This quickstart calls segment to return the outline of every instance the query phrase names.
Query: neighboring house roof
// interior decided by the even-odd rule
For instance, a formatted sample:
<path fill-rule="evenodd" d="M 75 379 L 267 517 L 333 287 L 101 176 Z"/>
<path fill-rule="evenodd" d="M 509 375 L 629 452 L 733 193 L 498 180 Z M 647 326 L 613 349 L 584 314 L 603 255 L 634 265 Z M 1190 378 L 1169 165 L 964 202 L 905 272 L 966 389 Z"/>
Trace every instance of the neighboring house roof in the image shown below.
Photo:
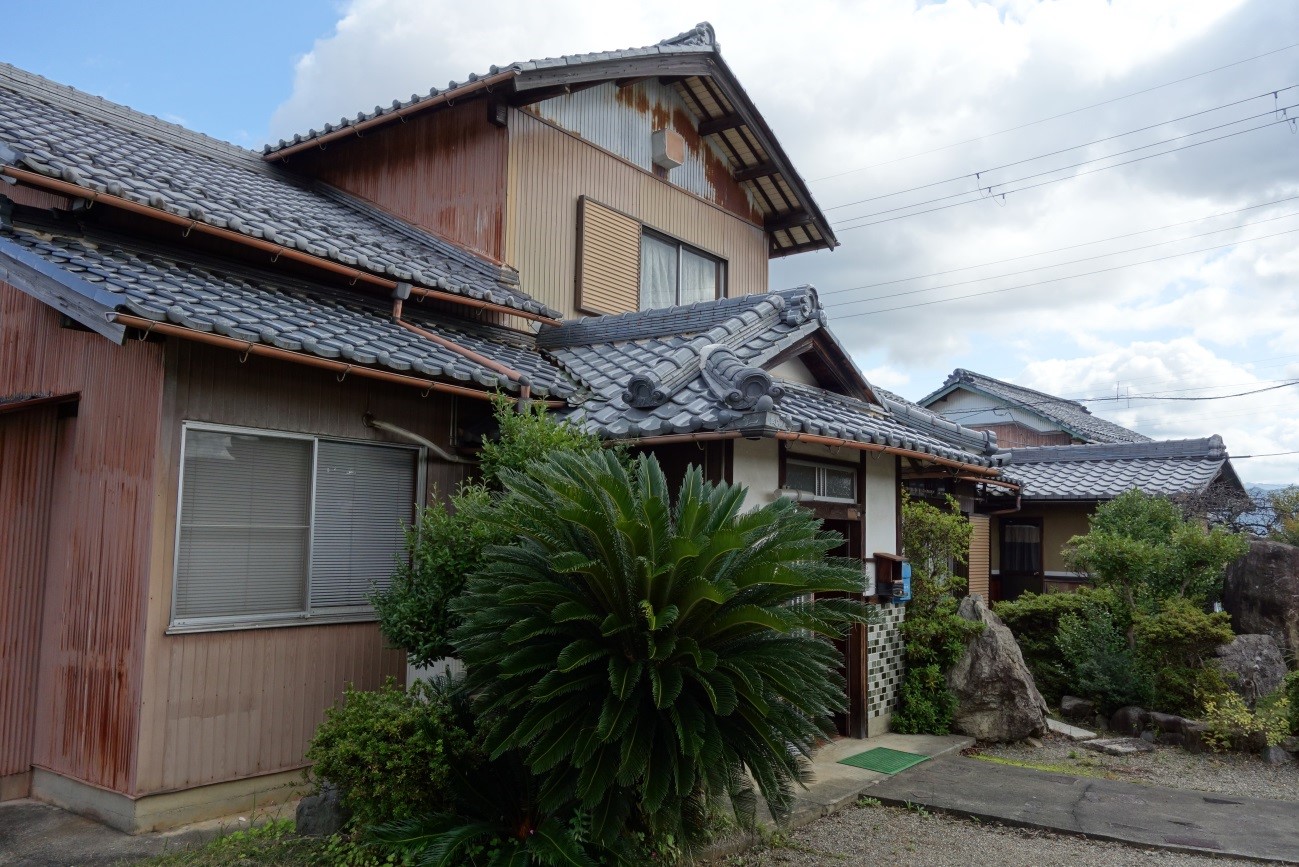
<path fill-rule="evenodd" d="M 1080 403 L 1030 389 L 958 367 L 947 379 L 941 388 L 920 399 L 919 404 L 928 407 L 955 391 L 963 389 L 1002 401 L 1009 406 L 1033 413 L 1057 425 L 1065 432 L 1088 443 L 1151 442 L 1150 438 L 1093 415 Z"/>
<path fill-rule="evenodd" d="M 56 234 L 17 228 L 0 233 L 0 272 L 18 285 L 33 271 L 50 279 L 40 282 L 47 301 L 77 309 L 84 322 L 108 325 L 110 315 L 118 312 L 296 352 L 406 373 L 411 372 L 491 389 L 518 390 L 511 380 L 396 324 L 388 307 L 378 300 L 261 273 L 227 263 L 186 261 L 157 250 L 145 250 L 118 238 Z M 564 397 L 575 392 L 571 382 L 535 350 L 525 335 L 464 322 L 430 321 L 415 312 L 408 320 L 529 376 L 534 395 Z"/>
<path fill-rule="evenodd" d="M 337 190 L 293 176 L 253 153 L 0 63 L 0 166 L 11 166 L 74 185 L 93 194 L 106 194 L 209 226 L 227 230 L 398 281 L 555 318 L 560 315 L 518 289 L 518 274 L 392 217 Z"/>
<path fill-rule="evenodd" d="M 1209 438 L 1134 443 L 1050 446 L 1009 450 L 1009 470 L 1023 485 L 1021 496 L 1024 501 L 1098 501 L 1112 499 L 1136 487 L 1147 494 L 1168 496 L 1202 494 L 1218 479 L 1244 492 L 1221 437 L 1215 435 Z"/>
<path fill-rule="evenodd" d="M 825 330 L 825 316 L 813 289 L 804 286 L 793 290 L 571 323 L 549 331 L 542 338 L 549 353 L 589 391 L 569 418 L 588 430 L 610 438 L 633 438 L 715 431 L 798 432 L 916 451 L 979 466 L 998 466 L 1003 460 L 987 436 L 940 420 L 921 420 L 874 402 L 775 377 L 769 371 L 788 349 Z"/>
<path fill-rule="evenodd" d="M 391 103 L 292 137 L 264 148 L 267 160 L 278 160 L 301 149 L 314 148 L 340 138 L 490 90 L 493 98 L 527 103 L 602 81 L 631 81 L 645 77 L 668 77 L 697 118 L 701 137 L 714 137 L 733 163 L 734 178 L 754 194 L 774 240 L 773 256 L 787 255 L 809 249 L 837 247 L 833 229 L 762 116 L 723 59 L 712 26 L 705 22 L 690 30 L 650 46 L 516 62 L 502 67 L 492 65 L 485 75 L 471 74 L 467 80 Z"/>

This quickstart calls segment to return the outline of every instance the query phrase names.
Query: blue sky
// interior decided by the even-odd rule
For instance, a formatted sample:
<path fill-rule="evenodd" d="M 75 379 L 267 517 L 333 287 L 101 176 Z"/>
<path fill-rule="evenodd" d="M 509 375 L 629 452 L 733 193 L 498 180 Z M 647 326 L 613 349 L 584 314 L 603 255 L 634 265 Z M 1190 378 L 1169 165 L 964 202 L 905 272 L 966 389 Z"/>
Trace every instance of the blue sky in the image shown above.
<path fill-rule="evenodd" d="M 8 7 L 1 60 L 249 148 L 512 60 L 649 44 L 706 20 L 714 25 L 726 57 L 833 221 L 969 187 L 1046 169 L 1061 181 L 992 201 L 840 231 L 840 249 L 775 261 L 773 285 L 816 284 L 828 302 L 858 299 L 860 304 L 830 308 L 832 325 L 872 380 L 913 400 L 934 389 L 958 366 L 1076 399 L 1118 393 L 1210 398 L 1299 379 L 1299 198 L 1299 161 L 1299 136 L 1279 114 L 1271 127 L 1082 177 L 1066 165 L 1181 136 L 1183 144 L 1208 138 L 1201 129 L 1243 130 L 1249 117 L 1299 102 L 1299 1 L 1289 0 L 810 0 L 757 15 L 752 0 L 699 0 L 689 5 L 500 0 L 491 6 L 424 0 L 129 3 L 47 1 Z M 1299 388 L 1223 400 L 1095 402 L 1092 411 L 1159 439 L 1222 435 L 1234 456 L 1299 451 Z M 1299 454 L 1285 454 L 1238 463 L 1247 482 L 1299 483 Z M 937 299 L 937 304 L 858 317 L 848 312 Z M 995 290 L 1059 276 L 1070 279 L 1002 292 Z M 908 195 L 899 191 L 947 179 L 949 183 Z M 1023 167 L 988 173 L 988 168 L 1023 159 Z M 1091 277 L 1083 271 L 1125 265 Z M 917 294 L 871 300 L 899 290 Z"/>

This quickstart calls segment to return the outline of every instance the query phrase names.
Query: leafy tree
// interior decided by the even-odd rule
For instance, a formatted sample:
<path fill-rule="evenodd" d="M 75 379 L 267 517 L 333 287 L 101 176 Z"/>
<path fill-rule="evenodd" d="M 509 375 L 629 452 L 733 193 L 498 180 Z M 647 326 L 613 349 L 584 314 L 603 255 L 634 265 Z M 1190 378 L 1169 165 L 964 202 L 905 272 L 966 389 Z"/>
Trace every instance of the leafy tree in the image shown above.
<path fill-rule="evenodd" d="M 860 590 L 860 565 L 825 555 L 841 541 L 805 510 L 785 499 L 742 513 L 743 487 L 705 483 L 698 467 L 689 469 L 674 504 L 656 458 L 642 455 L 628 468 L 615 454 L 559 452 L 519 470 L 500 473 L 506 489 L 490 519 L 516 536 L 512 545 L 496 546 L 453 608 L 466 618 L 453 637 L 479 702 L 484 748 L 496 759 L 517 750 L 539 782 L 538 808 L 555 815 L 570 803 L 590 820 L 590 839 L 602 845 L 637 830 L 656 842 L 698 843 L 709 814 L 730 807 L 741 820 L 752 819 L 755 787 L 778 814 L 789 807 L 794 782 L 802 780 L 813 743 L 833 733 L 829 715 L 845 706 L 840 657 L 830 642 L 852 621 L 866 619 L 865 607 L 843 599 L 809 602 L 810 594 Z"/>
<path fill-rule="evenodd" d="M 493 408 L 500 435 L 482 446 L 480 481 L 462 485 L 447 504 L 439 500 L 426 507 L 416 522 L 406 529 L 406 557 L 399 562 L 389 588 L 371 595 L 383 633 L 390 643 L 406 651 L 412 664 L 424 666 L 454 654 L 449 637 L 462 618 L 449 605 L 463 591 L 467 577 L 483 564 L 486 547 L 509 540 L 510 530 L 488 520 L 492 490 L 499 487 L 500 473 L 523 469 L 531 461 L 557 451 L 597 452 L 603 448 L 599 439 L 546 414 L 544 405 L 535 403 L 520 411 L 513 400 L 498 395 Z"/>
<path fill-rule="evenodd" d="M 904 495 L 902 514 L 903 553 L 912 566 L 912 597 L 902 629 L 906 640 L 906 670 L 899 692 L 899 704 L 890 724 L 893 730 L 903 733 L 945 734 L 949 730 L 956 708 L 956 698 L 946 686 L 945 672 L 961 658 L 970 638 L 978 633 L 982 627 L 957 615 L 959 596 L 965 592 L 966 582 L 954 574 L 953 565 L 967 562 L 972 527 L 949 495 L 945 510 Z"/>
<path fill-rule="evenodd" d="M 1134 488 L 1100 507 L 1092 517 L 1088 534 L 1071 538 L 1064 552 L 1071 567 L 1090 575 L 1097 586 L 1112 587 L 1131 611 L 1155 613 L 1161 600 L 1177 596 L 1202 604 L 1220 596 L 1223 572 L 1227 564 L 1244 554 L 1248 547 L 1247 538 L 1217 528 L 1207 529 L 1201 523 L 1185 520 L 1179 508 L 1167 498 L 1148 495 Z"/>
<path fill-rule="evenodd" d="M 1293 486 L 1267 492 L 1266 501 L 1271 514 L 1271 520 L 1268 534 L 1271 539 L 1293 545 L 1299 545 L 1299 486 Z"/>

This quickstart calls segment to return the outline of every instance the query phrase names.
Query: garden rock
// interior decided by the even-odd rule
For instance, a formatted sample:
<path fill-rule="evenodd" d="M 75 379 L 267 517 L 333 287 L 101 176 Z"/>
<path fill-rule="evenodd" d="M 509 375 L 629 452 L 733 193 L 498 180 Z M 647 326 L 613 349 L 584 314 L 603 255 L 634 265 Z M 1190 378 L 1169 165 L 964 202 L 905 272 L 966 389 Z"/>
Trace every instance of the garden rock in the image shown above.
<path fill-rule="evenodd" d="M 1118 709 L 1111 717 L 1109 723 L 1109 729 L 1116 734 L 1128 737 L 1137 737 L 1146 727 L 1150 720 L 1150 714 L 1144 709 L 1134 706 L 1129 706 Z"/>
<path fill-rule="evenodd" d="M 1180 733 L 1185 720 L 1180 716 L 1152 711 L 1149 714 L 1149 723 L 1157 732 L 1167 734 Z"/>
<path fill-rule="evenodd" d="M 296 832 L 301 836 L 326 837 L 339 833 L 347 822 L 348 814 L 342 805 L 337 787 L 326 785 L 318 793 L 302 798 L 297 807 L 295 819 Z"/>
<path fill-rule="evenodd" d="M 1183 722 L 1182 733 L 1184 739 L 1183 746 L 1188 752 L 1196 754 L 1204 753 L 1211 750 L 1211 746 L 1206 739 L 1209 728 L 1207 724 L 1201 722 L 1188 720 Z"/>
<path fill-rule="evenodd" d="M 1269 635 L 1292 653 L 1299 653 L 1299 547 L 1271 541 L 1252 540 L 1247 554 L 1229 566 L 1226 572 L 1223 601 L 1225 609 L 1231 614 L 1233 629 L 1238 633 Z"/>
<path fill-rule="evenodd" d="M 1287 764 L 1293 762 L 1294 758 L 1291 753 L 1279 746 L 1267 746 L 1262 750 L 1261 755 L 1264 762 L 1271 765 L 1276 765 Z"/>
<path fill-rule="evenodd" d="M 1186 743 L 1185 735 L 1181 733 L 1171 733 L 1166 732 L 1158 734 L 1156 741 L 1159 745 L 1184 747 Z"/>
<path fill-rule="evenodd" d="M 1281 740 L 1279 746 L 1283 749 L 1293 754 L 1299 754 L 1299 736 L 1290 736 Z"/>
<path fill-rule="evenodd" d="M 1080 698 L 1066 695 L 1061 698 L 1060 706 L 1062 715 L 1068 720 L 1075 722 L 1088 722 L 1094 718 L 1096 711 L 1094 702 Z"/>
<path fill-rule="evenodd" d="M 1125 756 L 1154 751 L 1154 745 L 1140 738 L 1122 738 L 1112 738 L 1098 739 L 1082 743 L 1082 747 L 1095 751 L 1114 756 Z"/>
<path fill-rule="evenodd" d="M 976 595 L 962 600 L 958 613 L 962 618 L 983 623 L 984 630 L 969 642 L 964 655 L 947 674 L 947 685 L 957 697 L 958 705 L 952 726 L 954 731 L 982 740 L 1010 742 L 1046 735 L 1048 706 L 1038 690 L 1015 639 L 999 617 L 989 610 L 981 597 Z"/>
<path fill-rule="evenodd" d="M 1288 671 L 1282 652 L 1275 639 L 1267 634 L 1240 634 L 1230 643 L 1217 649 L 1218 664 L 1232 689 L 1240 695 L 1252 710 L 1257 700 L 1280 687 Z"/>

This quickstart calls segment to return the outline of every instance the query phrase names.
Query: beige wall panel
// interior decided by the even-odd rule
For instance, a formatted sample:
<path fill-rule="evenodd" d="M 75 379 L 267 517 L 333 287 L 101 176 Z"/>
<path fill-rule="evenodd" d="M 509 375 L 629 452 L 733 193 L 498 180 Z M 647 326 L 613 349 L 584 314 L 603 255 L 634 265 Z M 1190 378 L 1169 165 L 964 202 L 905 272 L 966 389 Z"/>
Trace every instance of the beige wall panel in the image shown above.
<path fill-rule="evenodd" d="M 405 677 L 404 653 L 388 649 L 375 623 L 291 626 L 169 636 L 180 451 L 181 421 L 192 420 L 387 442 L 400 441 L 365 426 L 361 415 L 367 411 L 445 446 L 450 442 L 456 415 L 453 400 L 434 394 L 422 398 L 418 390 L 354 379 L 339 382 L 331 372 L 254 357 L 241 364 L 236 353 L 177 340 L 168 344 L 163 418 L 158 445 L 159 462 L 153 540 L 137 793 L 141 795 L 300 767 L 307 744 L 325 709 L 339 701 L 347 683 L 364 689 L 377 687 L 386 676 Z M 461 466 L 432 461 L 425 470 L 429 493 L 446 494 L 464 477 Z"/>
<path fill-rule="evenodd" d="M 972 529 L 968 565 L 969 582 L 968 591 L 970 595 L 980 595 L 986 602 L 989 598 L 989 568 L 990 518 L 986 515 L 975 514 L 970 516 Z"/>
<path fill-rule="evenodd" d="M 524 291 L 568 316 L 578 315 L 575 294 L 578 200 L 583 194 L 651 227 L 728 261 L 728 294 L 733 296 L 767 291 L 768 269 L 767 237 L 761 227 L 705 201 L 545 121 L 519 110 L 511 110 L 505 260 L 519 269 Z"/>
<path fill-rule="evenodd" d="M 1069 539 L 1076 535 L 1086 534 L 1089 529 L 1089 517 L 1094 510 L 1094 506 L 1079 504 L 1063 503 L 1058 505 L 1033 506 L 999 519 L 999 521 L 1012 520 L 1016 518 L 1041 518 L 1043 528 L 1043 563 L 1045 573 L 1072 573 L 1065 561 L 1062 551 Z M 990 568 L 998 571 L 1000 564 L 1000 525 L 990 551 Z"/>

